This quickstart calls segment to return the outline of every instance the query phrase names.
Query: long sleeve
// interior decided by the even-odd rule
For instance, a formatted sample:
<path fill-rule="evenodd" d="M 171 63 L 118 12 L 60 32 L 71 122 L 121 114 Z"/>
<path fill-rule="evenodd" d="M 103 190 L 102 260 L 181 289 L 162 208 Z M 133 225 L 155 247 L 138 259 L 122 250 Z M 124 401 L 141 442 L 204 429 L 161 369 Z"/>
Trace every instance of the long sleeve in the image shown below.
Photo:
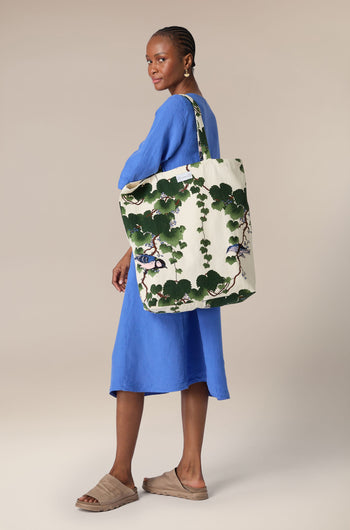
<path fill-rule="evenodd" d="M 184 98 L 179 95 L 173 95 L 168 98 L 155 113 L 155 117 L 151 128 L 145 140 L 140 144 L 138 149 L 130 156 L 126 162 L 119 179 L 118 188 L 121 189 L 128 183 L 134 181 L 143 179 L 157 172 L 161 164 L 172 158 L 183 142 L 189 112 L 193 113 L 192 108 L 189 109 Z"/>

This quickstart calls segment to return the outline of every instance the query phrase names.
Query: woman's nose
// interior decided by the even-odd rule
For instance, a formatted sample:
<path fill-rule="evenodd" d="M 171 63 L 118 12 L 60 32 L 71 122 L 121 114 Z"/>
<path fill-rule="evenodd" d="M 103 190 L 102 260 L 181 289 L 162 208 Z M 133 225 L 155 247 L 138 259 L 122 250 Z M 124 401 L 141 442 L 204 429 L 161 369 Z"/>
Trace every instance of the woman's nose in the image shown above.
<path fill-rule="evenodd" d="M 157 71 L 156 65 L 152 64 L 151 64 L 149 68 L 149 72 L 151 76 L 152 75 L 158 72 Z"/>

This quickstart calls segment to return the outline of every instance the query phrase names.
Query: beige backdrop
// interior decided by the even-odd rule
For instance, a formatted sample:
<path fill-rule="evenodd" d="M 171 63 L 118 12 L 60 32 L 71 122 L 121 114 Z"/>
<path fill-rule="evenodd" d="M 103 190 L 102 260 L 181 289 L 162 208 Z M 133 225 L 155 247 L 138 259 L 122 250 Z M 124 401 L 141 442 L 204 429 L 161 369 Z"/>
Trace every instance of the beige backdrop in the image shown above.
<path fill-rule="evenodd" d="M 349 114 L 350 4 L 345 0 L 230 0 L 121 2 L 109 0 L 2 0 L 0 33 L 1 59 L 1 324 L 2 421 L 1 516 L 3 529 L 29 529 L 130 528 L 161 529 L 230 527 L 242 530 L 344 530 L 350 528 L 347 493 L 349 485 L 349 280 Z M 127 247 L 117 203 L 117 179 L 126 159 L 148 133 L 155 111 L 169 93 L 156 93 L 148 77 L 144 55 L 147 40 L 160 26 L 185 25 L 192 31 L 198 47 L 196 75 L 201 89 L 217 116 L 223 157 L 242 157 L 247 175 L 257 273 L 257 294 L 243 304 L 222 309 L 224 349 L 231 400 L 210 400 L 202 466 L 211 498 L 201 503 L 142 494 L 139 502 L 105 514 L 87 514 L 74 509 L 73 500 L 95 484 L 111 465 L 114 448 L 114 399 L 108 396 L 111 356 L 123 297 L 111 286 L 111 270 Z M 161 473 L 177 465 L 182 448 L 179 392 L 145 398 L 145 410 L 134 461 L 134 480 L 140 487 L 143 476 Z"/>

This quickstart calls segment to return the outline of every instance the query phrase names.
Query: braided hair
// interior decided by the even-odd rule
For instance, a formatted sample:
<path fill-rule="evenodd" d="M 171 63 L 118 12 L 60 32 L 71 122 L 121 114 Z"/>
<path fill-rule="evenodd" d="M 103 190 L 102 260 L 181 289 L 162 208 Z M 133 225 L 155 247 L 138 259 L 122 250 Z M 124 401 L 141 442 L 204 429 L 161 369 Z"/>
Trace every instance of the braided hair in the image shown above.
<path fill-rule="evenodd" d="M 158 36 L 165 36 L 170 38 L 183 56 L 187 55 L 189 52 L 192 56 L 192 67 L 196 66 L 195 65 L 194 56 L 195 58 L 195 43 L 192 35 L 186 28 L 177 26 L 168 26 L 170 27 L 165 27 L 155 32 L 151 37 Z"/>

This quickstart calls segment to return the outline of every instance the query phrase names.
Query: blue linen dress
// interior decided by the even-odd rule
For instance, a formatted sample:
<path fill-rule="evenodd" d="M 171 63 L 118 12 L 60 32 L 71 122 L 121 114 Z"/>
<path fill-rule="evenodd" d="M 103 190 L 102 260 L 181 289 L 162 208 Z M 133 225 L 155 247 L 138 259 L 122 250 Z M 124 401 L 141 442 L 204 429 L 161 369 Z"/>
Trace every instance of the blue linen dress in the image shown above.
<path fill-rule="evenodd" d="M 132 253 L 127 281 L 112 358 L 110 394 L 116 398 L 118 390 L 142 392 L 146 395 L 166 393 L 185 389 L 195 382 L 207 382 L 209 395 L 221 400 L 230 398 L 226 378 L 222 344 L 220 308 L 198 309 L 180 313 L 154 313 L 144 310 L 140 297 L 137 283 L 134 257 Z M 157 111 L 149 134 L 127 161 L 121 174 L 118 184 L 120 190 L 129 182 L 139 180 L 158 172 L 160 166 L 165 171 L 190 163 L 199 162 L 199 157 L 194 112 L 191 103 L 181 95 L 171 95 Z M 211 155 L 215 159 L 220 157 L 218 133 L 215 116 L 204 98 L 196 94 L 189 94 L 198 104 L 201 110 Z"/>

